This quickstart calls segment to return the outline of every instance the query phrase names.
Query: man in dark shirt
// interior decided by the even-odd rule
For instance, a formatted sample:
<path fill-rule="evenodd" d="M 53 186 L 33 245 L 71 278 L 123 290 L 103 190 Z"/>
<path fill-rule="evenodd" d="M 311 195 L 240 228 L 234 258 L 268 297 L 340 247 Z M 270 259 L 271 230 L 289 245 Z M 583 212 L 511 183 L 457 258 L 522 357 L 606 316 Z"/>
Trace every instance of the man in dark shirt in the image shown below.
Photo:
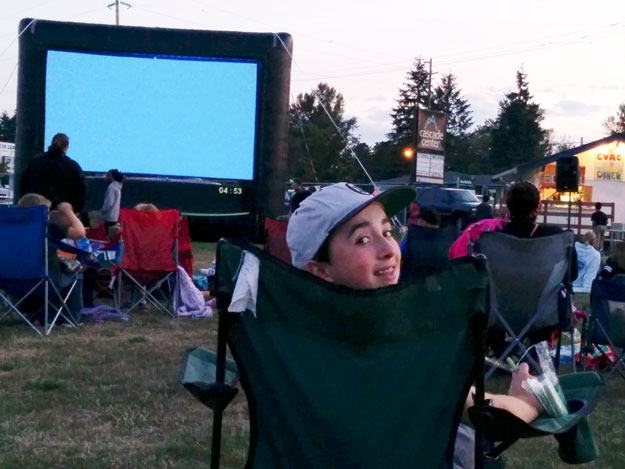
<path fill-rule="evenodd" d="M 292 182 L 291 188 L 295 191 L 290 201 L 290 212 L 293 213 L 298 208 L 302 201 L 306 199 L 311 193 L 303 186 L 301 180 L 298 178 L 294 178 Z"/>
<path fill-rule="evenodd" d="M 489 204 L 490 197 L 487 193 L 483 197 L 482 202 L 477 206 L 476 210 L 475 219 L 478 220 L 493 218 L 494 214 L 493 213 L 493 207 Z"/>
<path fill-rule="evenodd" d="M 606 214 L 601 210 L 602 205 L 599 201 L 595 205 L 595 211 L 591 216 L 591 220 L 594 232 L 597 239 L 596 245 L 600 251 L 603 251 L 604 241 L 605 234 L 607 229 L 608 218 Z"/>
<path fill-rule="evenodd" d="M 20 195 L 31 193 L 37 193 L 51 201 L 53 210 L 60 202 L 68 202 L 76 213 L 82 213 L 85 207 L 86 187 L 84 176 L 80 165 L 66 155 L 69 145 L 69 139 L 67 135 L 60 133 L 54 136 L 48 150 L 42 154 L 38 155 L 31 160 L 22 174 L 20 182 Z"/>

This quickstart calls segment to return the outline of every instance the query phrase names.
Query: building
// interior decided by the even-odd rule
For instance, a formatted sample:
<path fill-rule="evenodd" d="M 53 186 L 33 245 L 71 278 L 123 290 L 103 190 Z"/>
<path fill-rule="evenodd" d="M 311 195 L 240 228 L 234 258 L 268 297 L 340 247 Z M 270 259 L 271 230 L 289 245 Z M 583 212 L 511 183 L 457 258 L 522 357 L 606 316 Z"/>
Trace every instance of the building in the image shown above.
<path fill-rule="evenodd" d="M 492 178 L 506 182 L 517 180 L 528 180 L 534 183 L 541 191 L 541 199 L 546 200 L 568 202 L 568 201 L 589 203 L 593 202 L 614 203 L 614 222 L 625 223 L 625 135 L 614 135 L 579 146 L 508 170 L 494 176 Z M 579 159 L 579 192 L 567 193 L 557 192 L 555 179 L 557 159 L 575 156 Z"/>

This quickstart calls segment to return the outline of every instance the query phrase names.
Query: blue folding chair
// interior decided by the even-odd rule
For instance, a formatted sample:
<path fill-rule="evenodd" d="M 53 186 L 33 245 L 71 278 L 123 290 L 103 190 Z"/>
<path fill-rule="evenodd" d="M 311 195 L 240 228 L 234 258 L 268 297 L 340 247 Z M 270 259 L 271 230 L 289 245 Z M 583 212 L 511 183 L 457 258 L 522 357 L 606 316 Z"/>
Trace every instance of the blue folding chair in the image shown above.
<path fill-rule="evenodd" d="M 77 327 L 67 303 L 68 299 L 77 285 L 77 275 L 70 276 L 68 284 L 61 289 L 55 282 L 59 280 L 57 272 L 51 272 L 49 256 L 57 251 L 54 247 L 50 250 L 47 233 L 48 209 L 44 206 L 26 207 L 0 206 L 0 306 L 5 306 L 0 312 L 0 320 L 12 313 L 16 315 L 40 335 L 48 335 L 61 316 L 69 325 Z M 37 326 L 24 307 L 29 301 L 40 302 L 43 308 L 43 326 Z"/>

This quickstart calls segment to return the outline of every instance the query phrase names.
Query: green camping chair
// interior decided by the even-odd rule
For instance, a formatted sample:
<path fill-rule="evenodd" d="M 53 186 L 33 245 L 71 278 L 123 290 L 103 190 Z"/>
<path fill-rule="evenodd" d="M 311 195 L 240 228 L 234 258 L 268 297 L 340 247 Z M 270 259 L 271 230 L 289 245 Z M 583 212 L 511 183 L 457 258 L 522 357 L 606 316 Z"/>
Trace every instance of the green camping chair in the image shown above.
<path fill-rule="evenodd" d="M 217 248 L 217 286 L 220 311 L 219 346 L 225 358 L 226 340 L 238 366 L 249 406 L 251 431 L 248 467 L 424 467 L 444 467 L 451 464 L 456 431 L 469 387 L 477 378 L 480 383 L 484 374 L 479 363 L 484 300 L 486 289 L 486 274 L 479 261 L 467 259 L 449 271 L 421 282 L 361 292 L 331 285 L 292 267 L 252 247 L 242 248 L 222 241 Z M 214 443 L 220 433 L 218 416 L 213 427 L 212 467 L 218 467 L 219 449 Z M 255 281 L 254 259 L 259 259 L 256 300 L 253 294 Z M 231 312 L 238 303 L 245 312 Z"/>
<path fill-rule="evenodd" d="M 484 310 L 488 277 L 482 260 L 468 258 L 454 263 L 448 271 L 413 282 L 376 290 L 356 291 L 329 284 L 290 266 L 253 247 L 242 247 L 221 241 L 217 249 L 217 288 L 219 312 L 218 349 L 216 355 L 195 351 L 186 355 L 180 380 L 196 397 L 213 409 L 211 468 L 219 468 L 222 411 L 234 396 L 237 369 L 226 360 L 226 343 L 232 352 L 248 402 L 250 425 L 250 443 L 246 467 L 356 467 L 360 468 L 451 467 L 456 433 L 469 386 L 476 383 L 474 418 L 480 425 L 476 434 L 476 467 L 482 467 L 483 450 L 481 424 L 490 432 L 492 441 L 508 441 L 510 435 L 497 436 L 498 419 L 509 419 L 509 414 L 490 416 L 491 409 L 484 401 L 484 375 L 483 348 L 486 317 Z M 565 427 L 547 418 L 540 428 L 553 425 L 542 434 L 573 429 L 581 414 L 592 406 L 584 404 Z"/>

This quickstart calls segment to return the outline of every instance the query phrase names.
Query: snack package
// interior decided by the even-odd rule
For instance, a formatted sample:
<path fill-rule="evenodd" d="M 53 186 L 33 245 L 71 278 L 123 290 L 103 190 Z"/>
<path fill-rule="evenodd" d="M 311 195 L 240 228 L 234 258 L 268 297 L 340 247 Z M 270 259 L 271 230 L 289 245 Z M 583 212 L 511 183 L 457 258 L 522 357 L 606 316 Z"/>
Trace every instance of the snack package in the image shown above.
<path fill-rule="evenodd" d="M 568 411 L 565 399 L 548 350 L 547 342 L 545 341 L 535 345 L 539 363 L 543 373 L 537 377 L 533 377 L 529 378 L 521 384 L 525 390 L 532 393 L 551 417 L 561 417 L 567 415 Z"/>

